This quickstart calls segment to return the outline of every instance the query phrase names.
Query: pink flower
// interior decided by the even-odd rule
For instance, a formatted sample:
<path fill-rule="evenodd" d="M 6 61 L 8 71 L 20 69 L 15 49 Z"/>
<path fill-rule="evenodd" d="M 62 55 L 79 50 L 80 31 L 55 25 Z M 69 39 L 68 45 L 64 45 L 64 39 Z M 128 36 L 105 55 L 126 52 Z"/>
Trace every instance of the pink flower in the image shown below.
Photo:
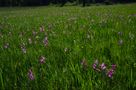
<path fill-rule="evenodd" d="M 106 65 L 103 63 L 100 65 L 101 69 L 101 70 L 105 70 L 106 69 Z"/>
<path fill-rule="evenodd" d="M 112 70 L 115 70 L 116 66 L 114 63 L 112 66 Z"/>
<path fill-rule="evenodd" d="M 94 64 L 93 65 L 93 69 L 96 69 L 98 65 L 98 60 L 95 60 Z"/>
<path fill-rule="evenodd" d="M 43 26 L 40 27 L 40 32 L 44 32 L 45 31 Z"/>
<path fill-rule="evenodd" d="M 108 77 L 111 78 L 112 78 L 114 71 L 115 70 L 110 69 L 107 74 Z"/>
<path fill-rule="evenodd" d="M 96 69 L 96 66 L 98 65 L 94 64 L 93 65 L 93 69 Z"/>
<path fill-rule="evenodd" d="M 43 41 L 44 45 L 47 46 L 48 44 L 48 38 L 46 36 Z"/>
<path fill-rule="evenodd" d="M 32 69 L 29 69 L 28 73 L 28 77 L 30 80 L 34 80 L 34 75 L 32 71 Z"/>
<path fill-rule="evenodd" d="M 24 42 L 23 45 L 21 47 L 23 53 L 26 53 L 26 49 L 24 45 Z"/>
<path fill-rule="evenodd" d="M 43 56 L 41 56 L 39 60 L 40 62 L 40 64 L 44 64 L 45 63 L 45 59 L 47 59 Z"/>
<path fill-rule="evenodd" d="M 111 69 L 107 72 L 108 77 L 112 78 L 113 75 L 115 71 L 116 66 L 117 65 L 113 64 Z"/>

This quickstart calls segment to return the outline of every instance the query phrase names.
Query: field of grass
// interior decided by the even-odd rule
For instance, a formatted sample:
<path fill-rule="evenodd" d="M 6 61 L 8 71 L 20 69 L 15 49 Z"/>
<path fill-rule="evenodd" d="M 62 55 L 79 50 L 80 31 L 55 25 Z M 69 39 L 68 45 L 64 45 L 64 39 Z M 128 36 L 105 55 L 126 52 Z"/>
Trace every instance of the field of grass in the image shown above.
<path fill-rule="evenodd" d="M 41 89 L 46 90 L 136 90 L 136 4 L 127 4 L 125 5 L 97 6 L 92 6 L 83 8 L 78 6 L 56 7 L 27 7 L 5 8 L 0 8 L 0 90 L 29 90 L 27 89 L 37 90 Z M 110 78 L 108 73 L 111 69 L 113 64 L 116 66 Z M 106 69 L 100 67 L 103 62 Z M 99 64 L 95 61 L 98 60 Z M 93 66 L 96 65 L 96 67 Z"/>

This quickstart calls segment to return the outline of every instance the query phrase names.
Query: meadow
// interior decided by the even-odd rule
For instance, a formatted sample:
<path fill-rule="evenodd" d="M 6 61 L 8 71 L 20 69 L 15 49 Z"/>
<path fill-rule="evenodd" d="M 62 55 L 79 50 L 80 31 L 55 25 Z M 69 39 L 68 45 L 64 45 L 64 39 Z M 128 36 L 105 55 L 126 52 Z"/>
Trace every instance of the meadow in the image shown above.
<path fill-rule="evenodd" d="M 136 90 L 136 4 L 127 4 L 123 5 L 119 4 L 118 5 L 98 6 L 91 6 L 87 7 L 73 6 L 57 7 L 53 6 L 33 7 L 24 7 L 4 8 L 0 8 L 0 90 L 53 90 Z"/>

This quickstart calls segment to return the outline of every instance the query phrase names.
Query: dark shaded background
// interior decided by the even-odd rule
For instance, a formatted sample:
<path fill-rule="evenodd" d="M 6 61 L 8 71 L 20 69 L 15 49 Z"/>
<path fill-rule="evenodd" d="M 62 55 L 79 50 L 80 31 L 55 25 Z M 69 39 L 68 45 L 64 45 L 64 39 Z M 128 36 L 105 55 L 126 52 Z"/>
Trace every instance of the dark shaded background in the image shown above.
<path fill-rule="evenodd" d="M 136 2 L 136 0 L 0 0 L 0 6 L 43 6 L 44 5 L 55 4 L 60 6 L 64 6 L 68 1 L 69 3 L 70 1 L 71 5 L 75 5 L 82 4 L 82 6 L 84 6 L 97 3 L 106 4 L 107 5 L 119 3 L 129 3 Z"/>

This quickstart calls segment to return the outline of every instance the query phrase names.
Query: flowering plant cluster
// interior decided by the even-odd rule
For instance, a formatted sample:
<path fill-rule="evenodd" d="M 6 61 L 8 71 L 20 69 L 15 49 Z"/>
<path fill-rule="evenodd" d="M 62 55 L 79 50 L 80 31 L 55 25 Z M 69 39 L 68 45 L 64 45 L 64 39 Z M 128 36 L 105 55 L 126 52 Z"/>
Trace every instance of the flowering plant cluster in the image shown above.
<path fill-rule="evenodd" d="M 28 77 L 30 80 L 34 80 L 35 78 L 32 68 L 31 67 L 28 71 Z M 44 64 L 46 60 L 47 59 L 43 56 L 40 56 L 39 61 L 40 64 Z"/>
<path fill-rule="evenodd" d="M 108 69 L 106 64 L 105 63 L 99 64 L 98 60 L 95 60 L 94 64 L 93 62 L 93 69 L 96 71 L 100 72 L 104 72 L 104 74 L 110 78 L 112 78 L 114 73 L 115 73 L 116 65 L 114 64 L 112 64 L 110 69 Z"/>

